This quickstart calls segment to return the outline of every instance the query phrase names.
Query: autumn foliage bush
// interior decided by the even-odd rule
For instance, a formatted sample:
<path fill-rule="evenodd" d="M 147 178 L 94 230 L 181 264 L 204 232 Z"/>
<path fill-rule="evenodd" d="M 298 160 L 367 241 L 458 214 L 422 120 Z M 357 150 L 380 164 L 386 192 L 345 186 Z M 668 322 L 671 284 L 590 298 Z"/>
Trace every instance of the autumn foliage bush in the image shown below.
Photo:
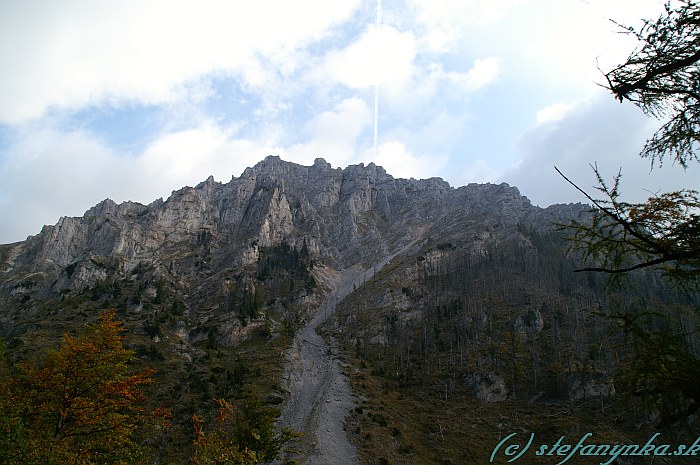
<path fill-rule="evenodd" d="M 70 464 L 137 463 L 142 455 L 142 446 L 134 440 L 135 434 L 159 416 L 157 411 L 145 409 L 143 386 L 152 382 L 153 369 L 130 373 L 130 364 L 135 360 L 134 352 L 124 347 L 124 328 L 114 317 L 114 310 L 101 313 L 98 322 L 89 325 L 79 336 L 65 335 L 60 349 L 48 351 L 36 367 L 23 362 L 11 367 L 4 363 L 0 393 L 0 462 L 7 464 Z"/>
<path fill-rule="evenodd" d="M 81 465 L 154 463 L 159 435 L 168 427 L 169 408 L 152 407 L 143 388 L 152 383 L 154 370 L 133 371 L 135 353 L 124 345 L 124 326 L 115 318 L 115 310 L 102 312 L 97 322 L 89 325 L 77 336 L 64 335 L 63 344 L 56 350 L 47 351 L 36 365 L 23 362 L 10 366 L 4 358 L 0 344 L 0 465 Z M 235 407 L 224 399 L 216 399 L 217 410 L 211 415 L 193 415 L 195 437 L 191 447 L 182 453 L 192 465 L 225 464 L 249 465 L 270 462 L 277 458 L 283 445 L 297 435 L 289 430 L 276 431 L 275 422 L 278 412 L 255 399 L 243 400 Z"/>

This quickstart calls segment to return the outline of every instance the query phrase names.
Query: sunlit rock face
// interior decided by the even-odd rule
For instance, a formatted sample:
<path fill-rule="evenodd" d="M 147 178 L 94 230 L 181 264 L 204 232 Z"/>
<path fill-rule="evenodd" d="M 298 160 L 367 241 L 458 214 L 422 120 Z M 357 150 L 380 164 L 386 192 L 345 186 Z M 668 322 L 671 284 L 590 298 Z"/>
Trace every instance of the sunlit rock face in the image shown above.
<path fill-rule="evenodd" d="M 236 269 L 253 263 L 259 258 L 259 247 L 269 247 L 284 242 L 296 248 L 306 247 L 316 263 L 335 269 L 370 263 L 414 241 L 439 238 L 443 231 L 459 230 L 469 239 L 474 257 L 482 256 L 491 244 L 518 237 L 517 225 L 535 225 L 546 228 L 551 219 L 583 214 L 584 206 L 551 207 L 545 210 L 535 207 L 513 187 L 507 185 L 475 184 L 454 188 L 441 179 L 396 179 L 372 163 L 334 169 L 320 157 L 310 166 L 302 166 L 271 156 L 224 184 L 209 178 L 196 186 L 175 190 L 167 200 L 159 199 L 148 205 L 129 202 L 118 204 L 107 198 L 78 218 L 65 217 L 23 242 L 0 246 L 0 300 L 39 298 L 64 291 L 87 288 L 113 274 L 127 278 L 139 264 L 149 264 L 156 276 L 167 275 L 181 284 L 191 287 L 225 269 Z M 439 261 L 440 257 L 426 256 L 428 260 Z M 528 246 L 526 238 L 522 238 L 523 248 Z"/>

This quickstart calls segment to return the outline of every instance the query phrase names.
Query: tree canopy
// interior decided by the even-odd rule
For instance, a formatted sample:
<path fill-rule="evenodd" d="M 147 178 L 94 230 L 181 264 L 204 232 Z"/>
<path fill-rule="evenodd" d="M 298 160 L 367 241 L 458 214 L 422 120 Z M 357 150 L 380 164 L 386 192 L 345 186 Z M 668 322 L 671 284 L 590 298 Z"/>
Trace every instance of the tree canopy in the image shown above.
<path fill-rule="evenodd" d="M 597 265 L 575 271 L 591 271 L 618 274 L 649 267 L 662 266 L 667 274 L 685 282 L 698 280 L 700 272 L 700 217 L 698 213 L 700 198 L 695 190 L 681 190 L 657 195 L 642 203 L 630 203 L 620 200 L 619 174 L 615 177 L 613 187 L 608 186 L 595 166 L 594 168 L 599 184 L 598 188 L 607 198 L 596 199 L 578 187 L 560 172 L 563 177 L 580 191 L 596 208 L 589 223 L 574 221 L 571 225 L 575 232 L 573 244 L 575 249 L 582 251 L 586 259 Z"/>
<path fill-rule="evenodd" d="M 666 2 L 663 13 L 656 21 L 644 20 L 642 28 L 622 27 L 625 32 L 637 38 L 639 45 L 630 55 L 625 62 L 605 74 L 609 88 L 619 101 L 628 100 L 640 107 L 647 114 L 666 119 L 663 125 L 645 145 L 641 155 L 661 163 L 666 155 L 685 168 L 691 160 L 700 161 L 696 145 L 700 137 L 700 31 L 700 11 L 697 4 L 691 0 Z"/>
<path fill-rule="evenodd" d="M 57 350 L 48 351 L 37 368 L 24 363 L 17 365 L 0 390 L 0 408 L 5 418 L 0 448 L 5 457 L 5 463 L 49 464 L 131 463 L 140 456 L 140 447 L 133 439 L 133 433 L 148 421 L 151 413 L 145 409 L 142 387 L 151 382 L 152 369 L 130 374 L 130 364 L 135 360 L 134 352 L 123 346 L 124 330 L 120 322 L 114 321 L 114 310 L 101 313 L 98 322 L 88 325 L 85 331 L 76 337 L 65 335 L 63 345 Z"/>
<path fill-rule="evenodd" d="M 662 119 L 663 125 L 645 144 L 640 156 L 649 158 L 653 169 L 655 163 L 661 164 L 666 157 L 685 169 L 690 161 L 700 161 L 698 142 L 700 137 L 700 8 L 692 0 L 684 0 L 665 3 L 663 14 L 656 20 L 645 20 L 639 29 L 621 26 L 624 32 L 638 38 L 639 45 L 624 62 L 605 74 L 608 88 L 619 101 L 627 100 L 638 106 L 647 114 Z M 594 271 L 615 274 L 624 273 L 643 268 L 661 266 L 667 274 L 686 282 L 697 282 L 700 277 L 700 195 L 696 190 L 685 189 L 654 195 L 642 203 L 629 203 L 621 200 L 620 173 L 615 177 L 612 185 L 607 185 L 597 168 L 593 166 L 602 198 L 595 198 L 561 175 L 584 195 L 595 207 L 590 223 L 573 222 L 573 246 L 594 264 L 579 271 Z"/>

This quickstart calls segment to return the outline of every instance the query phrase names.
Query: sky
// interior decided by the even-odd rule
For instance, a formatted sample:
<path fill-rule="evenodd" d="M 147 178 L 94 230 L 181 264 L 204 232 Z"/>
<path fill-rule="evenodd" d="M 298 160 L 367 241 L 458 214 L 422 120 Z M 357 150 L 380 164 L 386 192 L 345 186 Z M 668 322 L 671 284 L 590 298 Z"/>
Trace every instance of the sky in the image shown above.
<path fill-rule="evenodd" d="M 79 216 L 104 198 L 148 204 L 186 185 L 193 186 L 211 176 L 224 183 L 270 154 L 308 166 L 319 156 L 335 167 L 374 162 L 396 178 L 441 177 L 455 187 L 475 182 L 507 183 L 515 186 L 537 206 L 586 200 L 555 171 L 554 166 L 591 193 L 595 180 L 590 164 L 596 163 L 607 180 L 622 169 L 622 190 L 627 200 L 642 201 L 654 193 L 686 187 L 700 188 L 699 170 L 692 166 L 686 172 L 670 163 L 651 171 L 649 162 L 636 155 L 661 122 L 646 117 L 636 106 L 618 103 L 601 84 L 604 80 L 602 72 L 625 60 L 636 44 L 609 20 L 638 27 L 642 18 L 656 18 L 662 10 L 662 0 L 313 0 L 199 1 L 162 0 L 76 1 L 0 0 L 0 243 L 19 241 L 66 216 Z"/>

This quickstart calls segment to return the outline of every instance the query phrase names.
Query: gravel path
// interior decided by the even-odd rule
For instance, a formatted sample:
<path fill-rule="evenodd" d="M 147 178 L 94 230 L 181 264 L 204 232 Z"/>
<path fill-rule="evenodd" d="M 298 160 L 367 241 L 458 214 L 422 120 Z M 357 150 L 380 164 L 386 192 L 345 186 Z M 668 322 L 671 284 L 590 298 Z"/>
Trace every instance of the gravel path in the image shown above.
<path fill-rule="evenodd" d="M 336 304 L 352 290 L 354 272 L 345 272 L 337 275 L 331 284 L 334 289 L 325 304 L 317 313 L 313 320 L 302 329 L 296 336 L 291 347 L 285 354 L 287 362 L 283 376 L 283 387 L 291 393 L 278 424 L 305 433 L 301 443 L 297 448 L 301 454 L 288 454 L 287 459 L 296 459 L 307 465 L 354 465 L 358 463 L 355 447 L 350 443 L 343 429 L 345 417 L 355 404 L 347 380 L 340 370 L 339 362 L 326 343 L 316 332 L 316 328 L 320 325 L 334 312 Z"/>
<path fill-rule="evenodd" d="M 354 268 L 344 270 L 334 275 L 327 284 L 331 287 L 332 291 L 325 303 L 317 312 L 312 321 L 297 333 L 291 348 L 285 352 L 286 364 L 283 376 L 282 385 L 290 394 L 278 424 L 304 433 L 301 443 L 297 445 L 298 453 L 288 453 L 285 459 L 295 459 L 307 465 L 358 465 L 356 449 L 349 441 L 344 429 L 345 419 L 355 404 L 347 379 L 341 371 L 338 359 L 333 350 L 315 331 L 329 317 L 334 313 L 336 305 L 355 289 L 360 287 L 395 256 L 408 250 L 417 243 L 413 242 L 399 251 L 387 257 L 365 270 Z"/>

